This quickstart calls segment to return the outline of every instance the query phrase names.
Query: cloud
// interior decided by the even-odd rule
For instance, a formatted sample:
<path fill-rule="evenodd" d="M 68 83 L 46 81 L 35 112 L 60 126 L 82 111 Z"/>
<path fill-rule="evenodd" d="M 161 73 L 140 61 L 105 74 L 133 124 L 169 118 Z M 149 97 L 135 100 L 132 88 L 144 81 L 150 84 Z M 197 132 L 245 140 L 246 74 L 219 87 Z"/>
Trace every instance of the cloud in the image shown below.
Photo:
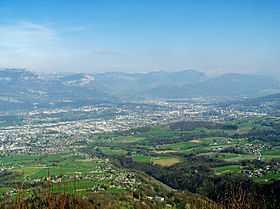
<path fill-rule="evenodd" d="M 0 24 L 0 68 L 10 67 L 19 68 L 25 68 L 37 71 L 82 71 L 94 69 L 104 65 L 108 68 L 112 66 L 110 62 L 105 62 L 113 57 L 122 56 L 120 52 L 109 48 L 93 47 L 94 39 L 86 40 L 81 41 L 79 37 L 74 37 L 72 33 L 70 37 L 67 35 L 71 32 L 81 32 L 88 29 L 86 26 L 75 26 L 55 28 L 48 25 L 38 24 L 31 22 L 22 21 L 11 24 Z"/>
<path fill-rule="evenodd" d="M 3 54 L 3 49 L 8 50 L 12 50 L 18 52 L 24 52 L 27 50 L 31 50 L 36 49 L 47 46 L 53 45 L 56 41 L 56 35 L 55 31 L 45 26 L 28 22 L 21 22 L 11 25 L 0 25 L 0 35 L 1 33 L 0 42 L 0 49 Z"/>
<path fill-rule="evenodd" d="M 29 68 L 41 62 L 43 58 L 47 57 L 53 49 L 57 47 L 58 42 L 58 37 L 56 31 L 47 26 L 30 22 L 19 22 L 12 24 L 0 24 L 0 59 L 1 67 L 20 67 Z"/>
<path fill-rule="evenodd" d="M 111 39 L 95 30 L 90 26 L 75 26 L 53 27 L 56 25 L 48 25 L 25 21 L 21 21 L 10 24 L 0 24 L 0 68 L 10 67 L 15 68 L 25 68 L 37 71 L 58 71 L 87 72 L 110 71 L 141 71 L 160 70 L 197 69 L 215 74 L 227 72 L 260 72 L 279 75 L 279 63 L 277 57 L 278 53 L 272 51 L 269 57 L 263 53 L 240 53 L 230 48 L 224 51 L 212 52 L 213 48 L 193 49 L 182 48 L 182 50 L 170 47 L 158 47 L 152 44 L 144 43 L 140 46 L 125 39 Z"/>

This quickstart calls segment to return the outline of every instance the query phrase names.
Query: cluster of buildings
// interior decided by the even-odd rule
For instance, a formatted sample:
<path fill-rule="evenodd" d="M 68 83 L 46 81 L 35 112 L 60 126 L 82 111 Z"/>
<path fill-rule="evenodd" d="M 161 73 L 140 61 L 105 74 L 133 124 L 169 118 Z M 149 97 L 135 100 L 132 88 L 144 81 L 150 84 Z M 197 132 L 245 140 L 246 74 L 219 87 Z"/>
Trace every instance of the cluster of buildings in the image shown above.
<path fill-rule="evenodd" d="M 170 123 L 181 120 L 202 120 L 221 121 L 231 117 L 240 117 L 246 115 L 250 117 L 251 113 L 243 113 L 229 109 L 222 109 L 217 106 L 210 105 L 203 101 L 188 102 L 180 101 L 175 102 L 153 101 L 148 103 L 136 104 L 138 103 L 122 104 L 108 104 L 92 106 L 86 106 L 78 108 L 71 108 L 43 110 L 36 110 L 25 113 L 20 113 L 24 120 L 24 124 L 5 127 L 0 128 L 0 152 L 30 153 L 35 152 L 39 152 L 52 153 L 75 147 L 82 146 L 86 143 L 89 136 L 104 132 L 125 131 L 131 129 L 153 125 Z"/>
<path fill-rule="evenodd" d="M 137 177 L 135 173 L 131 171 L 113 166 L 109 159 L 103 159 L 95 157 L 88 157 L 82 160 L 91 164 L 92 164 L 92 170 L 87 169 L 83 170 L 70 172 L 65 168 L 67 172 L 62 173 L 59 175 L 52 175 L 52 170 L 57 168 L 50 166 L 42 165 L 41 169 L 48 169 L 47 175 L 39 176 L 21 173 L 24 177 L 24 181 L 22 183 L 33 187 L 45 185 L 45 187 L 49 187 L 51 189 L 55 188 L 64 190 L 67 192 L 95 192 L 111 190 L 113 189 L 129 191 L 135 191 L 139 186 L 141 184 Z M 16 189 L 10 189 L 7 194 L 11 195 L 16 193 Z M 0 174 L 14 168 L 3 168 L 0 172 Z M 18 165 L 17 170 L 20 170 L 20 165 Z M 86 184 L 83 182 L 87 182 Z"/>
<path fill-rule="evenodd" d="M 254 168 L 243 170 L 243 173 L 247 176 L 251 178 L 258 177 L 262 177 L 268 175 L 272 176 L 275 175 L 279 176 L 280 163 L 279 162 L 275 162 L 275 163 L 266 164 L 261 166 L 258 166 Z M 269 176 L 268 178 L 267 178 L 263 180 L 268 181 L 270 180 Z"/>

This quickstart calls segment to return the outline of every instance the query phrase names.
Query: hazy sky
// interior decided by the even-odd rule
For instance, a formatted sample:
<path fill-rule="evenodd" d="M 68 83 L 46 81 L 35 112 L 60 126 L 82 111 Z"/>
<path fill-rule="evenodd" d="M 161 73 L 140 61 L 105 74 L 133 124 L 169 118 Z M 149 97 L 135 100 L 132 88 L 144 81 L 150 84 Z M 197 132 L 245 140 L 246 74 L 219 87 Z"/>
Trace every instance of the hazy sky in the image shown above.
<path fill-rule="evenodd" d="M 262 0 L 206 0 L 202 1 L 174 0 L 33 0 L 0 0 L 0 67 L 15 67 L 26 68 L 37 71 L 62 71 L 85 72 L 120 71 L 133 72 L 159 70 L 197 69 L 201 71 L 213 73 L 218 72 L 241 72 L 280 73 L 280 0 Z"/>

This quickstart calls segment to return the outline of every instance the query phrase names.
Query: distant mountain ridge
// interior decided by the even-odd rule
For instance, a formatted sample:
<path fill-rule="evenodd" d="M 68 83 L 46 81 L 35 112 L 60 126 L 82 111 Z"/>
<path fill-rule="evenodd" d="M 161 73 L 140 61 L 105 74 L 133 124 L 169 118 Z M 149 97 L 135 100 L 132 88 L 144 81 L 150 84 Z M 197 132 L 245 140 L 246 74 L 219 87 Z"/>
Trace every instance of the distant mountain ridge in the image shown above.
<path fill-rule="evenodd" d="M 136 86 L 122 87 L 122 88 L 132 92 L 138 96 L 145 98 L 179 98 L 202 97 L 253 97 L 265 95 L 271 93 L 280 91 L 279 81 L 273 78 L 264 76 L 241 74 L 225 74 L 220 76 L 208 78 L 205 74 L 196 71 L 180 71 L 182 72 L 168 73 L 164 72 L 148 73 L 137 78 L 131 79 L 128 81 L 122 80 L 122 85 L 129 83 L 132 83 Z M 118 89 L 118 86 L 114 86 L 112 90 L 114 93 L 114 89 Z"/>
<path fill-rule="evenodd" d="M 155 88 L 161 87 L 163 88 L 169 86 L 180 87 L 187 84 L 193 84 L 204 80 L 208 77 L 204 73 L 193 70 L 183 70 L 185 71 L 170 72 L 160 71 L 145 73 L 115 73 L 117 72 L 109 73 L 95 74 L 96 87 L 101 87 L 107 91 L 115 95 L 122 96 L 126 96 L 124 97 L 136 95 L 143 98 L 144 98 L 150 95 L 146 93 Z"/>
<path fill-rule="evenodd" d="M 272 91 L 280 88 L 279 82 L 274 79 L 269 77 L 256 75 L 240 74 L 226 74 L 216 77 L 190 87 L 188 86 L 184 88 L 191 89 L 193 95 L 210 96 L 225 96 L 246 97 L 251 97 L 263 95 L 266 92 Z"/>
<path fill-rule="evenodd" d="M 5 110 L 28 109 L 35 107 L 56 107 L 72 105 L 82 105 L 93 104 L 97 102 L 108 102 L 117 101 L 117 99 L 104 92 L 98 90 L 89 85 L 88 84 L 92 81 L 91 77 L 85 77 L 81 74 L 79 78 L 75 74 L 59 78 L 55 77 L 50 78 L 43 78 L 36 74 L 26 70 L 10 69 L 2 69 L 0 72 L 0 110 Z"/>
<path fill-rule="evenodd" d="M 44 75 L 44 76 L 22 69 L 2 69 L 0 72 L 0 109 L 8 109 L 37 106 L 40 107 L 56 106 L 74 104 L 92 104 L 98 102 L 111 102 L 138 100 L 150 98 L 183 98 L 206 97 L 255 97 L 270 94 L 268 93 L 280 92 L 280 85 L 278 80 L 270 77 L 256 75 L 238 74 L 226 74 L 214 77 L 209 77 L 204 73 L 194 70 L 185 70 L 173 72 L 160 71 L 145 73 L 133 73 L 111 72 L 91 74 L 87 73 L 75 73 Z"/>

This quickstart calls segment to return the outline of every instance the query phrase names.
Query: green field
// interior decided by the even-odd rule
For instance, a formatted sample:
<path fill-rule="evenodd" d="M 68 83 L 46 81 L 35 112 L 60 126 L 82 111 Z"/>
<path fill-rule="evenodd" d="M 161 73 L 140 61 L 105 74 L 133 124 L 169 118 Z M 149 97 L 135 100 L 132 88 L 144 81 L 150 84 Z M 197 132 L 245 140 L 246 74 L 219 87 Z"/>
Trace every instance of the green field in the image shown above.
<path fill-rule="evenodd" d="M 223 175 L 229 173 L 235 173 L 242 174 L 244 169 L 256 169 L 255 164 L 259 158 L 266 164 L 270 164 L 272 160 L 280 160 L 280 150 L 275 141 L 268 141 L 264 138 L 256 137 L 249 139 L 247 135 L 252 133 L 257 134 L 264 132 L 273 128 L 266 125 L 267 120 L 271 123 L 280 123 L 275 118 L 255 117 L 257 118 L 242 119 L 224 123 L 228 127 L 237 127 L 235 128 L 225 128 L 220 124 L 213 125 L 209 122 L 193 125 L 191 121 L 189 126 L 169 126 L 169 125 L 145 128 L 134 131 L 132 134 L 127 133 L 118 135 L 117 133 L 100 135 L 92 141 L 93 146 L 102 142 L 102 146 L 98 148 L 103 154 L 112 158 L 115 156 L 121 158 L 130 158 L 135 162 L 163 166 L 167 166 L 176 165 L 181 163 L 188 162 L 188 157 L 196 157 L 196 160 L 203 164 L 200 160 L 210 159 L 212 163 L 209 167 L 218 175 Z M 246 166 L 240 166 L 243 162 Z"/>
<path fill-rule="evenodd" d="M 224 166 L 219 166 L 214 168 L 215 173 L 218 175 L 220 175 L 228 173 L 240 173 L 242 168 L 240 165 L 228 165 Z"/>
<path fill-rule="evenodd" d="M 47 177 L 52 178 L 52 191 L 56 192 L 59 191 L 64 191 L 72 193 L 77 191 L 81 194 L 85 194 L 92 191 L 97 185 L 106 191 L 125 191 L 128 189 L 121 185 L 118 186 L 114 185 L 120 177 L 119 173 L 126 175 L 125 171 L 121 172 L 109 162 L 105 160 L 96 158 L 88 158 L 83 155 L 72 155 L 69 153 L 60 153 L 62 154 L 40 155 L 16 155 L 2 156 L 0 161 L 2 166 L 6 167 L 8 172 L 12 174 L 5 177 L 7 182 L 15 182 L 17 181 L 25 183 L 32 182 L 42 182 L 38 185 L 42 186 L 47 184 Z M 11 190 L 11 188 L 0 185 L 0 194 Z M 26 191 L 28 194 L 28 189 Z"/>
<path fill-rule="evenodd" d="M 113 139 L 114 143 L 124 143 L 124 144 L 128 143 L 132 143 L 139 142 L 145 140 L 145 137 L 129 136 L 117 136 L 119 137 L 114 137 Z"/>
<path fill-rule="evenodd" d="M 230 122 L 226 125 L 237 125 L 237 129 L 224 128 L 223 124 L 214 124 L 210 122 L 202 123 L 179 124 L 175 126 L 168 126 L 148 127 L 120 133 L 107 133 L 95 135 L 89 138 L 89 143 L 74 154 L 69 152 L 50 154 L 1 154 L 0 159 L 0 166 L 6 171 L 0 177 L 0 194 L 15 189 L 16 183 L 23 182 L 27 185 L 34 185 L 34 187 L 45 186 L 47 177 L 52 180 L 52 191 L 57 192 L 65 191 L 70 193 L 79 192 L 82 196 L 97 190 L 112 192 L 126 191 L 132 188 L 122 183 L 127 181 L 125 176 L 128 171 L 140 169 L 141 172 L 152 174 L 158 179 L 169 179 L 170 185 L 177 179 L 190 179 L 198 174 L 213 178 L 222 178 L 228 174 L 235 174 L 251 179 L 256 182 L 268 182 L 280 179 L 278 163 L 280 159 L 279 143 L 276 139 L 271 141 L 266 139 L 266 135 L 261 133 L 268 131 L 267 122 L 259 119 L 245 120 Z M 180 182 L 176 182 L 176 187 L 180 186 Z M 261 175 L 257 172 L 261 170 Z M 253 135 L 252 139 L 249 134 Z"/>
<path fill-rule="evenodd" d="M 133 158 L 134 161 L 142 163 L 150 163 L 162 166 L 167 166 L 167 167 L 175 164 L 180 162 L 180 159 L 176 157 L 164 156 L 157 156 L 159 157 L 152 156 L 138 155 L 134 155 Z"/>
<path fill-rule="evenodd" d="M 276 171 L 278 172 L 271 172 L 263 176 L 254 178 L 255 181 L 258 182 L 272 182 L 277 180 L 280 179 L 280 171 Z"/>
<path fill-rule="evenodd" d="M 123 149 L 114 148 L 110 147 L 102 147 L 98 148 L 100 149 L 102 153 L 104 153 L 106 155 L 113 156 L 126 155 L 127 153 L 127 151 Z"/>

